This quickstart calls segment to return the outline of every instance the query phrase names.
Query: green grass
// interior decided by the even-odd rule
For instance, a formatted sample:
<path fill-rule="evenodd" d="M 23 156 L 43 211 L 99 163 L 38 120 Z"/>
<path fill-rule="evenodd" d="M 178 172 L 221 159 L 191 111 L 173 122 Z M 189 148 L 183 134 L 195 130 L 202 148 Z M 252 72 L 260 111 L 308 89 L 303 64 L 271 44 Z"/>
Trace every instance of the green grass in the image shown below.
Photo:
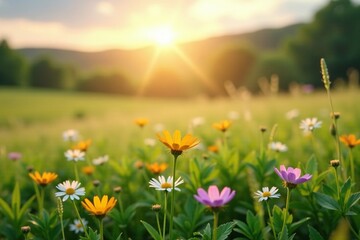
<path fill-rule="evenodd" d="M 56 171 L 59 175 L 59 182 L 71 178 L 73 174 L 73 163 L 66 161 L 63 154 L 70 146 L 62 140 L 62 131 L 72 128 L 78 130 L 83 139 L 89 139 L 93 142 L 87 154 L 88 160 L 106 154 L 110 155 L 110 162 L 108 166 L 99 170 L 91 179 L 99 179 L 104 183 L 102 192 L 111 193 L 111 187 L 121 184 L 129 195 L 125 199 L 125 205 L 132 203 L 141 196 L 149 201 L 149 195 L 143 192 L 154 193 L 147 188 L 147 182 L 133 169 L 133 163 L 138 160 L 146 162 L 167 161 L 171 158 L 163 145 L 158 142 L 153 150 L 145 147 L 143 142 L 144 138 L 156 138 L 155 126 L 160 123 L 171 132 L 178 128 L 184 133 L 190 131 L 201 140 L 203 147 L 181 156 L 178 167 L 181 175 L 187 176 L 191 167 L 187 158 L 201 159 L 206 155 L 210 155 L 210 161 L 200 163 L 202 167 L 214 168 L 210 175 L 214 179 L 204 178 L 202 183 L 217 182 L 222 185 L 232 186 L 240 193 L 238 199 L 244 202 L 252 198 L 249 194 L 252 186 L 238 185 L 239 180 L 246 181 L 248 172 L 244 165 L 228 169 L 223 173 L 211 164 L 225 156 L 230 163 L 239 162 L 253 162 L 254 152 L 258 152 L 261 140 L 259 127 L 264 125 L 268 129 L 264 135 L 265 145 L 271 138 L 286 144 L 289 148 L 288 152 L 279 154 L 269 153 L 279 164 L 289 164 L 293 166 L 305 166 L 314 153 L 320 171 L 327 171 L 330 160 L 336 158 L 335 143 L 329 132 L 331 122 L 329 104 L 325 90 L 312 94 L 295 96 L 283 95 L 268 97 L 253 97 L 249 99 L 152 99 L 132 98 L 110 95 L 40 90 L 8 89 L 0 89 L 0 173 L 2 180 L 0 185 L 1 197 L 8 198 L 15 181 L 19 182 L 27 197 L 31 196 L 31 186 L 25 168 L 31 166 L 40 171 Z M 334 109 L 342 114 L 339 120 L 339 134 L 353 133 L 359 138 L 360 106 L 357 101 L 360 92 L 356 90 L 332 91 Z M 224 152 L 219 156 L 213 156 L 206 151 L 207 146 L 218 143 L 223 135 L 212 127 L 213 123 L 229 118 L 229 111 L 239 112 L 239 119 L 235 120 L 227 133 L 230 152 Z M 321 128 L 316 130 L 312 140 L 304 136 L 299 128 L 300 121 L 308 117 L 316 117 L 324 123 Z M 15 163 L 6 159 L 6 152 L 18 151 L 25 155 L 21 161 Z M 132 122 L 138 117 L 145 117 L 150 120 L 150 124 L 141 129 Z M 199 116 L 205 118 L 205 124 L 193 129 L 189 128 L 192 119 Z M 295 119 L 289 120 L 284 115 L 291 109 L 299 109 L 300 115 Z M 83 184 L 90 192 L 94 191 L 90 180 Z M 274 184 L 276 177 L 271 176 L 266 182 Z M 354 148 L 355 158 L 359 156 L 359 149 Z M 347 150 L 342 145 L 342 153 L 347 157 Z M 226 178 L 229 172 L 240 175 Z M 271 136 L 271 129 L 276 125 L 276 132 Z M 188 186 L 191 198 L 194 189 Z M 87 163 L 79 163 L 80 167 Z M 144 185 L 139 189 L 139 183 Z M 223 217 L 229 221 L 230 217 Z"/>

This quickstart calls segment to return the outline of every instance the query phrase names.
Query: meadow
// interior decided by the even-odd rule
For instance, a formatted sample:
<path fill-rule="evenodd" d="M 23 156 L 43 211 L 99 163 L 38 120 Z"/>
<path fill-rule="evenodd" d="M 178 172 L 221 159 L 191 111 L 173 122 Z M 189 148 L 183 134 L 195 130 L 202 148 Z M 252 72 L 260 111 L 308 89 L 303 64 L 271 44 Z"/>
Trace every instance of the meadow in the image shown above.
<path fill-rule="evenodd" d="M 306 94 L 292 95 L 254 96 L 244 95 L 231 99 L 208 99 L 204 97 L 189 99 L 132 98 L 109 95 L 41 90 L 2 88 L 0 92 L 0 239 L 101 239 L 350 239 L 359 239 L 360 220 L 359 163 L 360 153 L 359 146 L 350 146 L 339 138 L 353 134 L 359 138 L 360 107 L 358 103 L 359 89 L 331 89 L 332 110 L 326 90 Z M 217 186 L 220 190 L 228 186 L 236 194 L 220 205 L 201 202 L 194 197 L 200 187 L 207 191 L 209 186 Z M 55 187 L 67 180 L 77 180 L 85 190 L 85 194 L 78 199 L 59 200 L 55 195 L 60 189 Z M 167 141 L 179 142 L 176 135 L 171 141 L 167 136 L 162 142 L 163 130 L 168 130 L 172 136 L 175 130 L 180 130 L 182 136 L 188 133 L 200 142 L 194 146 L 186 146 L 180 152 L 163 143 Z M 100 207 L 103 212 L 99 215 L 90 211 L 80 203 L 87 197 L 92 202 L 93 196 L 104 196 L 114 197 L 115 203 Z M 280 177 L 273 168 L 280 169 L 280 165 L 302 169 L 301 175 L 310 174 L 311 178 L 304 182 L 294 184 L 293 180 L 299 176 Z M 175 176 L 184 180 L 177 191 L 165 184 L 159 184 L 163 191 L 158 191 L 148 182 L 153 178 Z M 48 182 L 41 184 L 30 177 L 35 171 L 56 173 L 57 177 Z M 320 125 L 305 133 L 300 127 L 301 121 L 308 118 L 316 118 Z M 79 149 L 79 141 L 85 156 L 81 160 L 67 159 L 65 153 L 69 150 Z M 63 135 L 68 129 L 74 129 L 78 134 L 74 141 Z M 276 187 L 278 196 L 262 187 Z M 104 156 L 109 156 L 100 164 L 95 161 Z M 331 118 L 333 111 L 340 113 L 338 118 Z M 82 223 L 73 224 L 80 216 L 84 219 Z M 264 200 L 255 197 L 259 189 Z M 9 153 L 21 153 L 19 157 L 12 157 Z M 163 168 L 154 166 L 154 163 L 165 164 Z M 339 160 L 340 165 L 336 166 L 331 160 Z"/>

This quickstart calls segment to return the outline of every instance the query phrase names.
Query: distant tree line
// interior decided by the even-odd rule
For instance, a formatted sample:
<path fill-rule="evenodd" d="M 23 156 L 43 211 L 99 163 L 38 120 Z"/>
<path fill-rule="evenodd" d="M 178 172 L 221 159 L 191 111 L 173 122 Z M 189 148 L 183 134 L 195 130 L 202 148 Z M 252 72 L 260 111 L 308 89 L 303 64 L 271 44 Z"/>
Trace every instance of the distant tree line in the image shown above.
<path fill-rule="evenodd" d="M 183 81 L 184 76 L 180 67 L 167 67 L 163 65 L 155 69 L 148 81 L 152 83 L 144 86 L 138 86 L 132 82 L 130 78 L 123 73 L 119 72 L 108 73 L 104 72 L 81 73 L 72 66 L 56 62 L 51 58 L 43 56 L 29 62 L 10 47 L 6 40 L 0 41 L 0 85 L 7 86 L 35 87 L 109 93 L 128 95 L 134 95 L 140 91 L 144 96 L 175 97 L 185 97 L 193 95 L 197 91 L 202 92 L 211 96 L 221 96 L 228 95 L 230 90 L 244 87 L 253 92 L 263 91 L 270 84 L 274 83 L 278 91 L 288 91 L 294 83 L 299 84 L 310 84 L 316 87 L 322 86 L 319 65 L 320 58 L 326 59 L 332 79 L 347 79 L 350 71 L 360 71 L 360 6 L 356 5 L 349 0 L 330 0 L 327 5 L 318 11 L 311 22 L 302 26 L 296 35 L 284 41 L 282 47 L 274 51 L 260 52 L 250 44 L 236 43 L 217 49 L 211 49 L 205 61 L 206 75 L 216 89 L 211 89 L 207 86 L 197 83 L 190 86 L 188 81 Z"/>

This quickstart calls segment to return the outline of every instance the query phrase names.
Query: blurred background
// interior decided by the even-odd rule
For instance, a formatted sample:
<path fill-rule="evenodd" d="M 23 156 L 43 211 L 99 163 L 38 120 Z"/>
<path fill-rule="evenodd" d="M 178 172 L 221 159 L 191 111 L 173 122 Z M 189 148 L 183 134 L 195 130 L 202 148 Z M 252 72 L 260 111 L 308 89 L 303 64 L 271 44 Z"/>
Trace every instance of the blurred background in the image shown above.
<path fill-rule="evenodd" d="M 325 58 L 333 81 L 337 82 L 336 87 L 358 88 L 360 64 L 360 1 L 340 0 L 313 0 L 239 1 L 197 0 L 175 1 L 87 1 L 83 0 L 43 1 L 0 0 L 0 85 L 21 88 L 42 88 L 66 91 L 97 92 L 131 96 L 184 98 L 197 97 L 236 97 L 242 94 L 304 93 L 313 91 L 322 86 L 319 59 Z"/>

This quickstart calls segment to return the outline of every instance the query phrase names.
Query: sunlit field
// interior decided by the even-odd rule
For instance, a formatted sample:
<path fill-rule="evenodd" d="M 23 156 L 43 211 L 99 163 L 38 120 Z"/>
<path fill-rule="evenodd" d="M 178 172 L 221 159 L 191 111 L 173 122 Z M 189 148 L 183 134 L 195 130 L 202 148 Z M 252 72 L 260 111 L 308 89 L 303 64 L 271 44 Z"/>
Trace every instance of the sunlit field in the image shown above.
<path fill-rule="evenodd" d="M 360 107 L 358 100 L 360 93 L 358 89 L 331 90 L 332 110 L 326 90 L 305 94 L 296 95 L 252 96 L 244 95 L 231 99 L 209 99 L 201 97 L 188 99 L 133 98 L 108 95 L 41 90 L 2 88 L 0 92 L 0 239 L 102 239 L 193 239 L 356 239 L 360 237 L 359 176 L 360 141 L 355 141 L 353 146 L 345 143 L 345 138 L 352 134 L 359 138 Z M 226 200 L 223 195 L 218 196 L 218 205 L 204 201 L 199 201 L 199 187 L 207 191 L 212 184 L 222 189 L 228 186 L 235 195 Z M 57 198 L 55 194 L 62 191 L 56 186 L 68 180 L 80 182 L 86 194 L 79 193 L 79 199 L 71 199 L 78 193 L 69 191 Z M 159 185 L 160 191 L 149 183 L 152 178 L 175 176 L 176 181 L 180 176 L 183 182 L 177 186 L 179 191 L 173 189 L 172 181 Z M 113 203 L 90 210 L 85 207 L 85 197 L 92 202 L 94 196 L 113 198 Z M 58 176 L 45 183 L 38 182 L 28 175 L 37 171 L 54 173 Z M 300 176 L 288 170 L 282 171 L 281 166 L 301 169 L 301 175 L 312 175 L 303 182 L 295 182 Z M 300 123 L 307 118 L 317 118 L 318 125 L 312 125 L 307 132 L 300 128 Z M 64 153 L 78 149 L 84 156 L 78 160 Z M 181 137 L 190 134 L 182 143 L 173 133 L 177 130 L 181 131 Z M 154 163 L 165 164 L 163 168 L 155 169 Z M 217 199 L 213 191 L 208 200 Z M 87 141 L 89 145 L 84 147 L 77 144 Z M 282 178 L 276 173 L 275 168 L 281 170 Z M 166 137 L 164 130 L 169 131 L 172 137 Z M 25 230 L 22 226 L 30 226 L 30 233 Z M 339 113 L 338 118 L 332 118 L 334 112 Z M 269 191 L 276 186 L 277 192 Z M 181 150 L 175 148 L 185 144 Z M 188 141 L 195 139 L 192 146 Z M 79 220 L 80 215 L 83 223 L 74 221 Z"/>

